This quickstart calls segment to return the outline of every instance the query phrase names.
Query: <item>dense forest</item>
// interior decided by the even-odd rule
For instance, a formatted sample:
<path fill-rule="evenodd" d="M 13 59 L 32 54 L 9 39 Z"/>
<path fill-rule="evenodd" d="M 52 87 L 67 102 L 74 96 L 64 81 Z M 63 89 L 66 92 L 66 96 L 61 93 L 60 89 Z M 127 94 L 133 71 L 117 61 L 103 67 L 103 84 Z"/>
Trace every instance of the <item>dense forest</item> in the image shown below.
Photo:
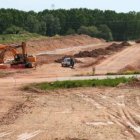
<path fill-rule="evenodd" d="M 0 9 L 0 34 L 18 34 L 27 32 L 36 33 L 47 36 L 53 36 L 57 34 L 61 35 L 74 34 L 86 34 L 94 37 L 103 38 L 107 40 L 107 41 L 114 40 L 129 40 L 136 39 L 140 38 L 140 12 L 118 13 L 117 12 L 108 10 L 104 11 L 96 9 L 95 10 L 85 9 L 74 9 L 66 10 L 62 9 L 54 10 L 46 10 L 37 13 L 33 11 L 26 12 L 13 9 Z"/>

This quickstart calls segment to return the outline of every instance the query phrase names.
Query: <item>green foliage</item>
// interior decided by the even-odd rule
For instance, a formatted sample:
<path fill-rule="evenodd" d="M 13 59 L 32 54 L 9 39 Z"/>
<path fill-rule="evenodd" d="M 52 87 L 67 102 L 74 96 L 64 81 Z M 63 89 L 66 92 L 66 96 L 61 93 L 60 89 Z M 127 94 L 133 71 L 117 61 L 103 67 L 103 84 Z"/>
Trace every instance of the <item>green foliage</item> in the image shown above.
<path fill-rule="evenodd" d="M 71 28 L 70 27 L 66 33 L 67 35 L 76 34 L 76 31 L 73 29 Z"/>
<path fill-rule="evenodd" d="M 128 70 L 130 71 L 127 70 L 127 71 L 116 73 L 107 73 L 107 75 L 131 75 L 140 74 L 140 71 L 132 71 Z"/>
<path fill-rule="evenodd" d="M 7 43 L 20 42 L 29 40 L 34 39 L 43 38 L 45 37 L 40 35 L 33 33 L 35 34 L 31 33 L 26 33 L 24 34 L 8 34 L 0 35 L 0 43 L 2 44 Z"/>
<path fill-rule="evenodd" d="M 78 30 L 79 35 L 80 34 L 84 34 L 94 37 L 98 37 L 99 33 L 98 28 L 94 26 L 90 26 L 86 27 L 87 26 L 81 26 Z"/>
<path fill-rule="evenodd" d="M 112 41 L 113 40 L 112 33 L 110 29 L 107 25 L 99 25 L 98 29 L 96 26 L 82 26 L 78 29 L 78 33 L 80 34 L 84 34 L 88 35 L 92 37 L 102 38 L 108 41 Z"/>
<path fill-rule="evenodd" d="M 79 8 L 81 9 L 74 9 L 66 10 L 62 9 L 54 10 L 46 10 L 37 13 L 33 11 L 26 12 L 13 9 L 0 9 L 0 34 L 2 34 L 6 32 L 10 32 L 15 33 L 16 27 L 19 27 L 26 31 L 33 33 L 37 33 L 43 35 L 52 36 L 56 34 L 64 35 L 67 34 L 73 34 L 75 30 L 76 33 L 80 32 L 84 32 L 92 36 L 102 37 L 103 38 L 109 41 L 113 39 L 116 40 L 124 40 L 139 39 L 140 37 L 140 12 L 118 13 L 117 12 L 108 10 L 104 11 L 96 9 L 95 10 L 85 9 Z M 16 26 L 13 28 L 13 25 Z"/>
<path fill-rule="evenodd" d="M 100 31 L 99 36 L 99 37 L 104 39 L 108 41 L 112 41 L 113 39 L 112 33 L 110 29 L 107 25 L 103 24 L 105 25 L 99 25 L 98 30 Z"/>
<path fill-rule="evenodd" d="M 54 35 L 58 34 L 61 28 L 59 20 L 59 18 L 55 17 L 51 14 L 48 14 L 44 16 L 43 19 L 43 20 L 46 25 L 46 35 L 50 36 L 54 36 Z"/>
<path fill-rule="evenodd" d="M 30 86 L 26 86 L 22 89 L 26 90 L 29 90 L 33 88 L 35 88 L 43 90 L 52 90 L 57 89 L 70 88 L 85 87 L 96 87 L 101 86 L 114 87 L 121 83 L 127 83 L 132 81 L 134 79 L 132 78 L 126 78 L 122 77 L 120 78 L 110 79 L 106 79 L 98 80 L 100 79 L 86 80 L 82 80 L 66 81 L 58 81 L 51 83 L 46 83 L 48 82 L 43 83 L 28 85 Z"/>
<path fill-rule="evenodd" d="M 4 31 L 4 34 L 20 34 L 25 32 L 23 29 L 23 28 L 15 26 L 16 25 L 13 25 L 9 27 Z"/>

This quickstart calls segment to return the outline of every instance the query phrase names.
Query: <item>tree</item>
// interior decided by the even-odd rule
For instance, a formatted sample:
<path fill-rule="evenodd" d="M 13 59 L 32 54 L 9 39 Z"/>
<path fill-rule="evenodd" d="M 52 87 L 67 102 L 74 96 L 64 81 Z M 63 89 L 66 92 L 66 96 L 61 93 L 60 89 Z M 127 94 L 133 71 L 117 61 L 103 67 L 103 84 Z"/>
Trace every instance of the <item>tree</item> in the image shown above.
<path fill-rule="evenodd" d="M 84 8 L 79 8 L 81 9 L 73 9 L 67 10 L 63 9 L 53 10 L 46 10 L 37 13 L 33 11 L 26 12 L 14 9 L 0 9 L 0 34 L 5 33 L 5 31 L 13 25 L 17 27 L 23 28 L 25 30 L 29 32 L 36 33 L 44 35 L 52 36 L 56 34 L 64 35 L 66 34 L 75 33 L 73 32 L 80 33 L 80 32 L 96 37 L 100 37 L 104 38 L 108 40 L 112 40 L 112 35 L 113 39 L 118 41 L 123 40 L 127 40 L 136 39 L 140 38 L 140 12 L 134 12 L 134 11 L 126 13 L 116 13 L 115 11 L 107 10 L 103 11 L 98 9 L 92 10 Z M 98 25 L 107 25 L 102 27 Z M 96 28 L 98 27 L 99 29 Z"/>
<path fill-rule="evenodd" d="M 6 34 L 19 34 L 24 32 L 23 28 L 15 26 L 16 25 L 13 25 L 9 27 L 3 32 Z"/>
<path fill-rule="evenodd" d="M 96 28 L 98 27 L 92 26 L 87 26 L 89 27 L 83 26 L 81 26 L 78 30 L 79 35 L 80 34 L 84 34 L 94 37 L 98 37 L 99 33 L 98 29 Z"/>
<path fill-rule="evenodd" d="M 48 14 L 43 17 L 43 18 L 46 25 L 46 35 L 50 36 L 54 36 L 54 35 L 58 34 L 61 28 L 59 20 L 59 18 L 52 16 L 54 15 Z"/>
<path fill-rule="evenodd" d="M 66 33 L 68 35 L 72 34 L 76 34 L 76 31 L 74 29 L 70 28 L 69 28 Z"/>
<path fill-rule="evenodd" d="M 99 32 L 99 37 L 104 39 L 108 41 L 112 41 L 113 39 L 112 33 L 110 29 L 107 25 L 103 24 L 105 25 L 99 25 L 98 29 L 100 33 Z"/>
<path fill-rule="evenodd" d="M 25 29 L 30 32 L 35 33 L 37 33 L 39 30 L 39 25 L 40 27 L 39 22 L 37 19 L 34 15 L 30 15 L 30 13 L 27 17 L 25 25 Z"/>

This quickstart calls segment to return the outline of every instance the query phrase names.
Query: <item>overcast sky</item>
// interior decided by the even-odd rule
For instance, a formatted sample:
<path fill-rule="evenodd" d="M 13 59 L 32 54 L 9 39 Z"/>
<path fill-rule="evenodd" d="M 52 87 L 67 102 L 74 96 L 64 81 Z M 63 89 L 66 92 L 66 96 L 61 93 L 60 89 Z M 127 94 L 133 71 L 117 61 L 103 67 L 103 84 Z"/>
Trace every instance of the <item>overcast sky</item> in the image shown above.
<path fill-rule="evenodd" d="M 45 9 L 56 9 L 61 8 L 65 9 L 76 8 L 85 8 L 94 9 L 109 10 L 114 10 L 118 12 L 138 11 L 140 11 L 140 0 L 0 0 L 0 8 L 13 8 L 22 10 L 27 11 L 33 10 L 36 11 L 41 11 Z"/>

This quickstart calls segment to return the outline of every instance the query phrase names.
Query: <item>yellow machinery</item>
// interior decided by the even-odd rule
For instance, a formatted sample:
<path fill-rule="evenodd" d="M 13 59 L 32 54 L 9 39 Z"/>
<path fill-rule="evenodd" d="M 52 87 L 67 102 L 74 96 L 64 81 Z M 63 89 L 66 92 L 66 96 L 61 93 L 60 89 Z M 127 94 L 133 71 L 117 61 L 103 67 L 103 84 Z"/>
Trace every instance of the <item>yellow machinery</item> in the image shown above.
<path fill-rule="evenodd" d="M 35 62 L 36 62 L 36 57 L 34 56 L 29 56 L 27 53 L 26 47 L 26 43 L 24 42 L 23 41 L 21 45 L 0 45 L 0 63 L 4 63 L 5 52 L 6 53 L 8 51 L 12 52 L 13 56 L 14 56 L 14 60 L 10 62 L 12 63 L 10 63 L 11 65 L 11 67 L 18 67 L 19 65 L 24 67 L 27 68 L 31 68 L 33 67 Z M 22 49 L 22 53 L 20 53 L 16 50 L 19 48 L 20 48 Z"/>

